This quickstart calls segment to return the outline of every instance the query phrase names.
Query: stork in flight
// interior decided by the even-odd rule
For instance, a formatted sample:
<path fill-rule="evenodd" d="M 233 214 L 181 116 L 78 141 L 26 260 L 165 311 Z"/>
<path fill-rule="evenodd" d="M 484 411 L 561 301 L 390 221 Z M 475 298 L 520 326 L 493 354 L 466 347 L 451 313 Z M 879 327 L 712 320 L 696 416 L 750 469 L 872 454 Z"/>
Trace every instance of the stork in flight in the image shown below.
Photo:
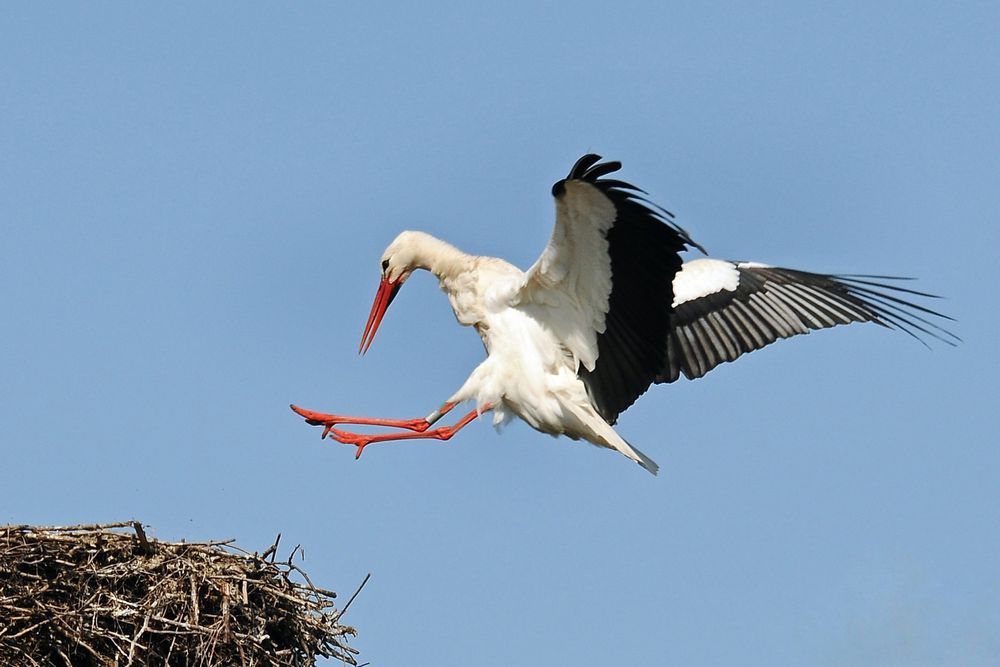
<path fill-rule="evenodd" d="M 403 231 L 381 256 L 381 280 L 358 350 L 366 353 L 392 300 L 415 269 L 430 270 L 438 279 L 460 324 L 474 327 L 481 337 L 488 356 L 445 403 L 424 418 L 398 420 L 325 414 L 290 406 L 310 424 L 324 427 L 322 435 L 356 447 L 356 458 L 371 443 L 417 439 L 447 440 L 482 413 L 493 410 L 496 426 L 517 415 L 536 430 L 616 450 L 655 475 L 658 465 L 613 430 L 617 417 L 654 383 L 672 383 L 682 375 L 695 380 L 721 364 L 783 338 L 853 322 L 868 322 L 953 343 L 959 339 L 931 319 L 947 317 L 902 296 L 933 297 L 892 283 L 900 278 L 856 275 L 826 275 L 745 262 L 700 258 L 683 262 L 679 253 L 693 247 L 705 252 L 674 220 L 674 215 L 643 198 L 645 192 L 628 183 L 605 177 L 621 168 L 620 162 L 602 162 L 597 154 L 580 157 L 567 176 L 552 186 L 557 218 L 550 242 L 527 272 L 501 259 L 467 254 L 421 231 Z M 476 407 L 451 426 L 430 428 L 457 405 L 473 400 Z M 377 434 L 352 433 L 336 428 L 341 424 L 392 427 L 400 431 Z"/>

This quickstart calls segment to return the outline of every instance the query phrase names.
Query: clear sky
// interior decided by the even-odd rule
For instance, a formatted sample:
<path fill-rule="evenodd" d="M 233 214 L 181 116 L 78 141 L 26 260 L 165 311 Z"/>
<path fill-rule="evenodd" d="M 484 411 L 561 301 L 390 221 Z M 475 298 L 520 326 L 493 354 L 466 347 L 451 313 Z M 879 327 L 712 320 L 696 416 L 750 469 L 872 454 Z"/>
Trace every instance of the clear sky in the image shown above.
<path fill-rule="evenodd" d="M 374 576 L 346 617 L 361 630 L 355 644 L 374 665 L 995 665 L 1000 651 L 1000 450 L 998 441 L 996 268 L 1000 181 L 1000 10 L 995 2 L 939 3 L 214 3 L 7 3 L 0 11 L 0 341 L 0 522 L 43 524 L 140 519 L 165 539 L 235 538 L 245 548 L 303 544 L 310 576 L 347 596 L 370 570 Z M 476 423 L 449 443 L 374 445 L 355 463 L 352 448 L 325 442 L 286 408 L 290 401 L 314 409 L 397 417 L 423 416 L 451 393 L 483 356 L 476 333 L 458 327 L 432 276 L 416 275 L 396 299 L 368 356 L 355 353 L 378 280 L 381 249 L 403 228 L 427 230 L 471 252 L 500 255 L 525 268 L 538 256 L 552 229 L 551 187 L 581 154 L 592 151 L 625 162 L 622 177 L 649 191 L 713 255 L 815 270 L 920 276 L 919 287 L 950 297 L 937 305 L 957 319 L 963 346 L 928 350 L 902 334 L 860 325 L 784 341 L 694 381 L 655 387 L 619 421 L 619 431 L 662 465 L 657 479 L 615 453 L 539 434 L 517 422 L 500 433 Z"/>

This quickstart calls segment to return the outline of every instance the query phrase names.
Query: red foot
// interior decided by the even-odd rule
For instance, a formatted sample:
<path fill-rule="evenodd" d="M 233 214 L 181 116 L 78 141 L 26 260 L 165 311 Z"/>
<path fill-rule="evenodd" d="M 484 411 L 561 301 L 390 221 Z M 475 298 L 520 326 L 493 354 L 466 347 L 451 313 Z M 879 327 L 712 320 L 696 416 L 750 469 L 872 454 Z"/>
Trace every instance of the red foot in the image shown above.
<path fill-rule="evenodd" d="M 447 403 L 440 409 L 427 418 L 408 420 L 395 420 L 370 418 L 348 417 L 314 412 L 291 405 L 291 409 L 304 418 L 309 424 L 325 426 L 322 437 L 332 436 L 336 441 L 357 447 L 355 458 L 359 459 L 365 447 L 372 443 L 418 439 L 427 439 L 448 440 L 458 431 L 478 416 L 478 410 L 472 410 L 453 425 L 429 430 L 429 426 L 443 414 L 451 410 L 454 404 Z M 360 434 L 342 431 L 334 427 L 342 423 L 383 426 L 408 429 L 411 433 Z M 492 409 L 492 405 L 486 405 L 484 411 Z"/>
<path fill-rule="evenodd" d="M 429 429 L 430 423 L 424 418 L 408 419 L 408 420 L 355 417 L 316 412 L 304 409 L 291 403 L 290 408 L 305 419 L 310 425 L 321 426 L 325 427 L 321 437 L 325 439 L 336 424 L 352 424 L 382 426 L 405 429 L 419 433 Z"/>
<path fill-rule="evenodd" d="M 340 430 L 328 425 L 324 432 L 328 433 L 337 442 L 357 447 L 355 457 L 356 461 L 360 458 L 366 446 L 378 442 L 387 442 L 418 439 L 428 439 L 449 440 L 464 423 L 457 426 L 445 427 L 418 433 L 374 434 L 359 434 Z"/>
<path fill-rule="evenodd" d="M 365 447 L 373 441 L 374 436 L 369 436 L 341 431 L 329 425 L 324 432 L 324 437 L 331 432 L 334 440 L 343 444 L 353 445 L 357 447 L 355 459 L 359 460 Z"/>

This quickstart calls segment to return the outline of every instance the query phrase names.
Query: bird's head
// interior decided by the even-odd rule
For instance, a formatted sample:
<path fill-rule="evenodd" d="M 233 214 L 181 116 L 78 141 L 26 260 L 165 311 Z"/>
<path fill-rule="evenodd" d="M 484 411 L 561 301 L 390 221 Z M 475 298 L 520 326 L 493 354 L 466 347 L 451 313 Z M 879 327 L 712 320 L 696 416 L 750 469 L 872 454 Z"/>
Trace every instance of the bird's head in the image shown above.
<path fill-rule="evenodd" d="M 359 348 L 359 353 L 364 354 L 370 346 L 383 317 L 389 305 L 393 300 L 404 282 L 418 265 L 416 250 L 417 245 L 412 237 L 417 233 L 404 231 L 386 248 L 380 260 L 381 280 L 364 331 Z"/>

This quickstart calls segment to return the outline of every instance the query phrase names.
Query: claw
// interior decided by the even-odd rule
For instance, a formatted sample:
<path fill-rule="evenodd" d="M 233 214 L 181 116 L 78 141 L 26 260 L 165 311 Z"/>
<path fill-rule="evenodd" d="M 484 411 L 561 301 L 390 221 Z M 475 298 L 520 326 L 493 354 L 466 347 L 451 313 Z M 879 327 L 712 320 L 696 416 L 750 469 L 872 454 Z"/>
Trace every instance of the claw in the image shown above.
<path fill-rule="evenodd" d="M 304 409 L 294 404 L 290 404 L 290 409 L 297 413 L 312 425 L 321 425 L 325 424 L 333 419 L 333 415 L 326 414 Z"/>

